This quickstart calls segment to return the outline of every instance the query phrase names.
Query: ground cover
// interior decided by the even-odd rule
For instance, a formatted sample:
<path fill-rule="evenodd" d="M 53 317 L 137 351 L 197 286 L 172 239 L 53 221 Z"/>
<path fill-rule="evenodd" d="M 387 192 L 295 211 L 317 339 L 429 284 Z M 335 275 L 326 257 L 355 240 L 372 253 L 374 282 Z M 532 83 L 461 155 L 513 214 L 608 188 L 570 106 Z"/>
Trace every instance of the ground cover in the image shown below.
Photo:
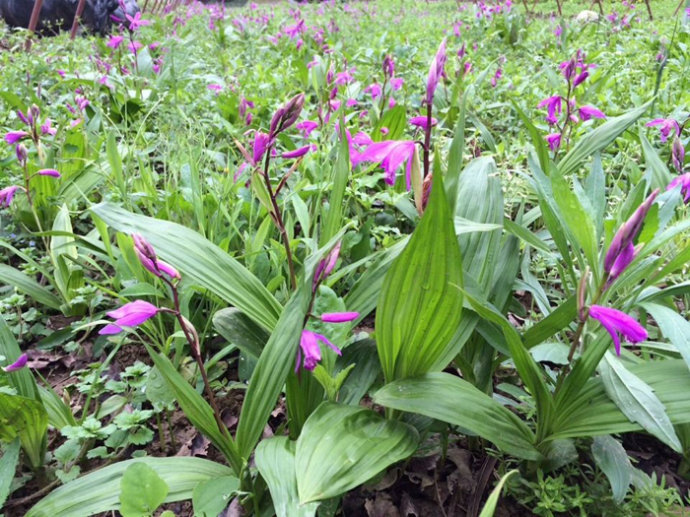
<path fill-rule="evenodd" d="M 603 2 L 603 16 L 587 2 L 554 2 L 392 2 L 248 4 L 240 9 L 194 3 L 130 18 L 109 37 L 37 38 L 26 52 L 26 34 L 0 27 L 0 308 L 0 497 L 5 515 L 81 516 L 117 511 L 124 515 L 239 515 L 664 515 L 681 513 L 686 504 L 690 440 L 688 284 L 690 173 L 686 171 L 690 13 L 674 0 L 654 1 L 652 21 L 643 2 Z"/>

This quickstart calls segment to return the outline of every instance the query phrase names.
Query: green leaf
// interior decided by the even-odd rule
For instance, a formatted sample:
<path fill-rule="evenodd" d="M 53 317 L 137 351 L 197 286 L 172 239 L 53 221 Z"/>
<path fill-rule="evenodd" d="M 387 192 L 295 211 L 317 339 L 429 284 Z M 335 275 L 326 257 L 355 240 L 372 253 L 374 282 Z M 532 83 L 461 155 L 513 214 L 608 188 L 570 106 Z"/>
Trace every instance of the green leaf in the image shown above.
<path fill-rule="evenodd" d="M 164 501 L 169 491 L 169 487 L 153 468 L 142 462 L 134 462 L 125 470 L 120 482 L 120 512 L 123 517 L 146 517 L 151 515 Z"/>
<path fill-rule="evenodd" d="M 448 165 L 445 178 L 446 190 L 448 200 L 451 207 L 451 213 L 455 213 L 455 209 L 457 206 L 457 194 L 459 178 L 463 170 L 462 165 L 464 160 L 465 134 L 466 108 L 467 100 L 473 95 L 473 89 L 468 88 L 462 96 L 460 103 L 460 110 L 454 131 L 448 155 Z"/>
<path fill-rule="evenodd" d="M 512 104 L 522 122 L 529 132 L 534 148 L 534 153 L 537 158 L 539 166 L 542 170 L 548 173 L 550 164 L 549 150 L 544 136 L 536 127 L 532 122 L 530 118 L 526 116 L 524 112 L 515 104 Z"/>
<path fill-rule="evenodd" d="M 177 401 L 185 415 L 195 427 L 211 441 L 223 454 L 236 472 L 241 472 L 242 462 L 236 445 L 225 429 L 225 433 L 218 428 L 211 406 L 194 389 L 175 368 L 171 361 L 165 355 L 154 352 L 149 345 L 145 344 L 157 370 L 167 383 L 169 388 L 174 394 Z"/>
<path fill-rule="evenodd" d="M 239 479 L 233 476 L 223 476 L 216 478 L 201 482 L 194 488 L 192 498 L 194 513 L 195 517 L 216 517 L 223 512 L 229 504 L 232 496 L 239 488 Z"/>
<path fill-rule="evenodd" d="M 609 352 L 599 366 L 602 379 L 607 392 L 616 405 L 630 420 L 637 423 L 649 432 L 678 452 L 682 452 L 682 447 L 663 404 L 655 394 L 652 388 L 640 378 L 625 368 L 619 360 Z"/>
<path fill-rule="evenodd" d="M 584 161 L 593 154 L 604 149 L 633 124 L 639 117 L 643 115 L 650 105 L 651 100 L 643 105 L 628 112 L 623 115 L 609 119 L 605 123 L 578 139 L 576 143 L 573 147 L 559 162 L 557 167 L 562 176 L 566 177 L 577 171 Z"/>
<path fill-rule="evenodd" d="M 324 402 L 314 411 L 306 422 L 297 442 L 295 456 L 295 471 L 299 473 L 297 480 L 299 499 L 302 504 L 335 497 L 367 481 L 390 465 L 411 455 L 416 449 L 419 438 L 415 428 L 398 421 L 386 420 L 376 413 L 364 408 Z"/>
<path fill-rule="evenodd" d="M 20 443 L 20 439 L 16 439 L 5 445 L 3 454 L 0 458 L 0 508 L 2 508 L 10 493 L 12 481 L 14 478 L 19 459 Z"/>
<path fill-rule="evenodd" d="M 257 467 L 269 488 L 273 502 L 273 507 L 277 517 L 314 517 L 319 503 L 313 502 L 302 505 L 299 500 L 295 467 L 295 453 L 296 443 L 283 436 L 264 440 L 256 447 L 255 459 Z"/>
<path fill-rule="evenodd" d="M 10 266 L 4 264 L 0 264 L 0 282 L 13 286 L 19 291 L 27 295 L 40 304 L 58 311 L 62 302 L 50 291 L 36 282 L 35 280 L 22 272 Z"/>
<path fill-rule="evenodd" d="M 511 470 L 502 477 L 499 482 L 492 491 L 485 504 L 479 516 L 480 517 L 493 517 L 503 487 L 509 478 L 518 473 L 518 470 Z"/>
<path fill-rule="evenodd" d="M 42 403 L 46 410 L 49 424 L 59 430 L 66 426 L 73 426 L 77 424 L 71 409 L 55 392 L 52 387 L 37 386 Z"/>
<path fill-rule="evenodd" d="M 632 465 L 625 450 L 619 441 L 608 435 L 594 437 L 591 449 L 593 457 L 597 465 L 604 473 L 608 479 L 611 485 L 614 500 L 617 504 L 622 502 L 632 481 Z"/>
<path fill-rule="evenodd" d="M 263 328 L 255 323 L 239 310 L 233 307 L 218 310 L 213 316 L 213 324 L 216 331 L 229 342 L 244 352 L 256 358 L 260 356 L 263 348 L 270 336 Z"/>
<path fill-rule="evenodd" d="M 290 370 L 294 368 L 296 353 L 311 295 L 311 273 L 298 289 L 289 300 L 275 328 L 261 354 L 252 375 L 240 415 L 236 437 L 240 453 L 244 459 L 248 459 L 258 441 L 278 398 Z M 313 266 L 308 271 L 313 271 Z"/>
<path fill-rule="evenodd" d="M 319 242 L 323 245 L 329 241 L 339 230 L 343 224 L 343 203 L 345 191 L 350 175 L 350 167 L 349 144 L 346 134 L 346 126 L 341 116 L 340 129 L 340 141 L 338 146 L 337 155 L 333 168 L 331 176 L 333 187 L 328 197 L 328 209 L 325 215 L 320 235 Z"/>
<path fill-rule="evenodd" d="M 646 178 L 651 189 L 659 188 L 663 191 L 672 179 L 672 177 L 666 165 L 661 159 L 644 134 L 640 132 L 639 136 L 646 167 Z"/>
<path fill-rule="evenodd" d="M 19 370 L 12 372 L 5 376 L 9 385 L 16 390 L 19 395 L 36 400 L 40 400 L 40 397 L 37 385 L 29 368 L 23 368 Z M 21 356 L 22 352 L 13 333 L 7 325 L 1 313 L 0 315 L 0 354 L 6 358 L 7 364 L 12 364 Z"/>
<path fill-rule="evenodd" d="M 373 135 L 374 141 L 389 140 L 398 140 L 402 137 L 407 126 L 407 115 L 405 106 L 401 105 L 397 105 L 391 109 L 387 110 L 379 120 L 371 134 Z M 388 133 L 384 136 L 381 130 L 384 127 L 388 129 Z M 341 126 L 344 132 L 344 124 L 341 124 Z"/>
<path fill-rule="evenodd" d="M 421 377 L 399 380 L 386 385 L 373 395 L 374 402 L 398 410 L 419 414 L 467 429 L 492 442 L 500 449 L 508 453 L 524 459 L 535 460 L 541 459 L 541 454 L 536 448 L 534 435 L 527 425 L 508 409 L 466 381 L 456 376 L 442 372 L 427 374 Z"/>
<path fill-rule="evenodd" d="M 576 241 L 575 243 L 583 250 L 591 269 L 596 273 L 598 269 L 598 242 L 596 238 L 596 228 L 590 214 L 563 176 L 558 169 L 552 173 L 551 178 L 554 198 L 559 208 L 564 221 Z"/>
<path fill-rule="evenodd" d="M 507 218 L 504 218 L 503 225 L 506 231 L 512 234 L 534 248 L 549 254 L 552 253 L 550 248 L 543 240 L 538 237 L 527 228 Z"/>
<path fill-rule="evenodd" d="M 8 442 L 13 441 L 17 436 L 20 438 L 22 447 L 32 467 L 37 468 L 43 465 L 46 443 L 46 437 L 48 421 L 46 412 L 43 406 L 39 401 L 18 395 L 11 395 L 0 391 L 0 440 Z"/>
<path fill-rule="evenodd" d="M 545 318 L 528 329 L 523 336 L 524 347 L 531 348 L 541 343 L 570 325 L 575 319 L 577 315 L 577 301 L 575 296 L 573 296 L 561 304 Z"/>
<path fill-rule="evenodd" d="M 162 458 L 145 457 L 119 462 L 102 468 L 59 487 L 37 503 L 26 515 L 26 517 L 84 517 L 98 513 L 119 510 L 120 481 L 131 464 L 142 463 L 152 468 L 156 473 L 170 488 L 163 502 L 181 501 L 192 497 L 193 489 L 201 482 L 224 476 L 231 476 L 232 472 L 227 466 L 208 460 L 192 457 L 182 457 Z"/>
<path fill-rule="evenodd" d="M 648 311 L 657 323 L 663 335 L 672 343 L 690 369 L 690 323 L 682 316 L 674 310 L 662 305 L 654 303 L 642 303 L 641 306 Z"/>
<path fill-rule="evenodd" d="M 462 262 L 450 212 L 443 187 L 442 175 L 434 175 L 432 193 L 425 213 L 405 248 L 387 273 L 379 299 L 376 320 L 377 349 L 386 381 L 417 375 L 429 371 L 443 369 L 458 352 L 458 347 L 451 340 L 461 320 L 462 298 Z"/>
<path fill-rule="evenodd" d="M 159 255 L 179 270 L 184 277 L 212 292 L 231 305 L 236 307 L 258 324 L 269 330 L 273 329 L 277 322 L 281 308 L 279 303 L 256 277 L 238 262 L 217 246 L 193 230 L 172 222 L 160 220 L 132 213 L 109 203 L 102 203 L 90 209 L 110 226 L 121 232 L 142 234 L 151 244 Z"/>

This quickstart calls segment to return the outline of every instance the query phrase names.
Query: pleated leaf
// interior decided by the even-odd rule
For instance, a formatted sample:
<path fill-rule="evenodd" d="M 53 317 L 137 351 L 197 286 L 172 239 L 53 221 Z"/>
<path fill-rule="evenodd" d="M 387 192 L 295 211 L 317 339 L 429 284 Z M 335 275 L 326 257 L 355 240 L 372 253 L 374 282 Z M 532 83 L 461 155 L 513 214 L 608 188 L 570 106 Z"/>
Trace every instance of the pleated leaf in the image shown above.
<path fill-rule="evenodd" d="M 633 468 L 625 450 L 621 443 L 612 437 L 607 435 L 595 437 L 592 444 L 591 449 L 593 457 L 597 465 L 604 473 L 608 479 L 611 485 L 614 500 L 618 503 L 622 502 L 632 481 L 632 476 Z"/>
<path fill-rule="evenodd" d="M 489 441 L 505 452 L 524 459 L 537 460 L 541 458 L 541 453 L 534 447 L 535 437 L 531 430 L 515 414 L 468 382 L 456 376 L 442 372 L 435 372 L 419 377 L 400 380 L 386 385 L 373 395 L 375 403 L 394 409 L 419 414 L 470 430 Z"/>
<path fill-rule="evenodd" d="M 37 468 L 43 465 L 44 456 L 46 445 L 46 438 L 48 419 L 45 409 L 39 401 L 18 395 L 11 395 L 0 391 L 0 441 L 9 442 L 19 437 L 24 452 L 33 468 Z"/>
<path fill-rule="evenodd" d="M 672 422 L 666 412 L 664 405 L 655 394 L 652 388 L 640 378 L 625 368 L 621 362 L 612 353 L 607 353 L 600 365 L 600 372 L 607 392 L 613 401 L 626 416 L 678 452 L 682 452 L 682 446 L 673 428 Z"/>
<path fill-rule="evenodd" d="M 441 175 L 435 175 L 429 203 L 419 225 L 413 233 L 405 249 L 394 262 L 385 278 L 379 300 L 375 323 L 378 353 L 386 381 L 419 375 L 434 370 L 443 369 L 458 351 L 457 346 L 450 346 L 454 334 L 461 320 L 462 300 L 462 265 L 460 251 L 455 234 L 453 222 L 443 186 Z"/>
<path fill-rule="evenodd" d="M 600 126 L 596 128 L 577 140 L 573 148 L 558 162 L 558 170 L 563 176 L 567 176 L 577 171 L 587 158 L 596 152 L 603 150 L 609 145 L 641 116 L 645 113 L 650 104 L 649 102 L 641 106 L 632 110 L 621 116 L 612 118 Z"/>
<path fill-rule="evenodd" d="M 295 455 L 296 443 L 285 436 L 281 436 L 264 440 L 256 447 L 255 460 L 258 469 L 269 488 L 273 504 L 274 511 L 277 517 L 313 517 L 319 504 L 315 502 L 300 504 L 297 485 L 297 478 L 295 468 Z"/>
<path fill-rule="evenodd" d="M 213 316 L 213 324 L 216 331 L 223 337 L 242 351 L 256 358 L 260 356 L 262 350 L 269 338 L 269 334 L 261 327 L 252 321 L 237 308 L 232 307 L 218 310 Z"/>
<path fill-rule="evenodd" d="M 97 513 L 114 511 L 120 508 L 119 499 L 121 479 L 129 466 L 139 461 L 152 468 L 156 473 L 168 486 L 169 490 L 164 502 L 179 501 L 192 498 L 192 491 L 199 483 L 222 476 L 232 476 L 231 469 L 219 463 L 195 457 L 178 457 L 166 458 L 144 457 L 116 463 L 70 482 L 58 488 L 42 499 L 27 513 L 25 517 L 86 517 Z"/>
<path fill-rule="evenodd" d="M 184 277 L 215 294 L 229 304 L 235 306 L 255 322 L 269 330 L 275 328 L 281 309 L 280 304 L 256 277 L 236 260 L 217 246 L 196 232 L 179 224 L 132 213 L 112 204 L 102 203 L 90 209 L 107 224 L 116 230 L 127 233 L 140 233 L 149 241 L 160 256 L 179 270 Z"/>
<path fill-rule="evenodd" d="M 0 264 L 0 282 L 13 286 L 19 291 L 27 295 L 38 303 L 52 309 L 59 310 L 61 303 L 59 299 L 50 291 L 36 282 L 34 279 L 22 272 L 10 266 L 4 264 Z"/>
<path fill-rule="evenodd" d="M 672 177 L 666 165 L 661 159 L 644 134 L 639 135 L 646 167 L 646 176 L 652 189 L 656 188 L 665 189 L 672 179 Z"/>
<path fill-rule="evenodd" d="M 662 305 L 654 303 L 642 303 L 641 306 L 648 311 L 657 323 L 663 335 L 673 344 L 680 354 L 690 369 L 690 323 L 682 316 L 674 310 Z"/>
<path fill-rule="evenodd" d="M 154 352 L 149 346 L 145 344 L 157 370 L 163 378 L 189 421 L 221 451 L 238 473 L 242 465 L 236 445 L 228 433 L 220 430 L 214 417 L 212 408 L 206 401 L 184 378 L 175 368 L 171 361 L 165 355 Z"/>
<path fill-rule="evenodd" d="M 402 422 L 385 419 L 369 409 L 324 402 L 314 411 L 305 424 L 296 445 L 295 460 L 299 498 L 302 504 L 335 497 L 367 481 L 392 464 L 408 457 L 416 450 L 419 437 L 414 428 Z"/>

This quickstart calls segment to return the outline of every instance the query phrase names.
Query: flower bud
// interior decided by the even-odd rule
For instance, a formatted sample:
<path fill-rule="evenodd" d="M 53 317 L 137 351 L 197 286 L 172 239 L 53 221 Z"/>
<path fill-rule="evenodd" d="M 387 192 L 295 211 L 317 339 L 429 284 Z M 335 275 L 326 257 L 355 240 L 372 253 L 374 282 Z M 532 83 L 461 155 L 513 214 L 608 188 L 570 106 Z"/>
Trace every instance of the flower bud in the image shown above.
<path fill-rule="evenodd" d="M 683 172 L 683 167 L 685 155 L 685 149 L 681 141 L 678 137 L 675 137 L 673 141 L 672 148 L 672 162 L 677 171 L 681 173 Z"/>
<path fill-rule="evenodd" d="M 28 153 L 27 148 L 21 143 L 16 146 L 15 150 L 17 158 L 20 164 L 21 164 L 23 168 L 26 164 Z"/>

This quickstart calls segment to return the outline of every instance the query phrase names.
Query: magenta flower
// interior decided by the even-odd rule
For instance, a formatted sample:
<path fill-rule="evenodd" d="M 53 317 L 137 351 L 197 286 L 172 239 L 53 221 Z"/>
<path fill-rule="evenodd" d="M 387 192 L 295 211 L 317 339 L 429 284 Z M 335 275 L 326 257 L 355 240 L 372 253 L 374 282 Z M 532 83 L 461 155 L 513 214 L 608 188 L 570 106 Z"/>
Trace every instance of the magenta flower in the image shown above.
<path fill-rule="evenodd" d="M 335 267 L 338 259 L 342 243 L 339 241 L 323 260 L 321 260 L 317 265 L 314 276 L 313 285 L 314 292 L 319 283 L 326 279 Z"/>
<path fill-rule="evenodd" d="M 620 341 L 619 332 L 628 341 L 632 343 L 637 343 L 647 339 L 648 335 L 646 330 L 632 317 L 622 312 L 615 309 L 596 305 L 592 305 L 589 310 L 589 316 L 599 321 L 601 324 L 610 334 L 615 346 L 616 354 L 620 355 Z"/>
<path fill-rule="evenodd" d="M 320 318 L 323 322 L 334 323 L 341 323 L 353 321 L 359 317 L 359 312 L 337 312 L 335 313 L 325 313 L 321 314 Z"/>
<path fill-rule="evenodd" d="M 675 137 L 673 141 L 672 148 L 672 162 L 677 171 L 683 173 L 683 167 L 685 156 L 685 149 L 681 141 L 678 137 Z"/>
<path fill-rule="evenodd" d="M 409 122 L 411 125 L 419 127 L 426 131 L 427 128 L 428 118 L 425 116 L 417 116 L 409 119 Z M 437 124 L 437 120 L 432 117 L 431 122 L 432 127 Z"/>
<path fill-rule="evenodd" d="M 683 199 L 686 204 L 690 201 L 690 173 L 686 173 L 677 177 L 668 185 L 667 190 L 670 190 L 680 185 L 681 195 L 683 195 Z"/>
<path fill-rule="evenodd" d="M 354 107 L 358 106 L 358 102 L 356 99 L 352 98 L 348 98 L 346 101 L 346 107 Z"/>
<path fill-rule="evenodd" d="M 310 144 L 312 145 L 307 145 L 292 151 L 282 153 L 281 157 L 288 159 L 293 159 L 301 157 L 305 155 L 310 151 L 316 150 L 316 144 Z"/>
<path fill-rule="evenodd" d="M 607 283 L 615 280 L 632 261 L 635 255 L 633 242 L 641 229 L 645 218 L 652 204 L 659 192 L 659 189 L 655 189 L 633 214 L 619 229 L 613 238 L 604 260 L 604 272 L 607 277 Z"/>
<path fill-rule="evenodd" d="M 140 42 L 135 40 L 131 42 L 128 46 L 128 48 L 131 53 L 136 55 L 137 53 L 143 46 Z"/>
<path fill-rule="evenodd" d="M 126 17 L 129 22 L 129 28 L 131 31 L 135 31 L 139 29 L 139 28 L 143 26 L 147 26 L 151 24 L 151 20 L 141 19 L 141 12 L 138 12 L 133 16 L 126 14 Z"/>
<path fill-rule="evenodd" d="M 677 121 L 673 119 L 668 119 L 658 118 L 646 123 L 646 126 L 649 127 L 659 126 L 661 142 L 666 142 L 671 132 L 671 131 L 675 131 L 676 136 L 680 136 L 680 127 Z"/>
<path fill-rule="evenodd" d="M 119 48 L 119 47 L 124 40 L 124 37 L 120 35 L 112 35 L 106 45 L 106 46 L 115 49 Z"/>
<path fill-rule="evenodd" d="M 586 105 L 579 108 L 579 116 L 582 121 L 586 121 L 592 118 L 597 118 L 602 119 L 606 118 L 605 114 L 593 106 Z"/>
<path fill-rule="evenodd" d="M 562 111 L 562 97 L 558 95 L 541 100 L 537 107 L 542 108 L 546 106 L 548 115 L 547 114 L 546 120 L 550 125 L 554 125 L 558 122 L 558 118 L 556 114 L 560 115 Z"/>
<path fill-rule="evenodd" d="M 16 361 L 2 368 L 3 371 L 7 373 L 19 370 L 25 367 L 28 361 L 28 357 L 26 353 L 22 353 Z"/>
<path fill-rule="evenodd" d="M 53 169 L 42 169 L 36 172 L 36 174 L 43 176 L 47 176 L 55 178 L 59 178 L 62 176 L 61 175 L 57 170 Z"/>
<path fill-rule="evenodd" d="M 6 143 L 12 145 L 24 139 L 29 137 L 29 133 L 25 131 L 11 131 L 6 133 L 4 137 Z"/>
<path fill-rule="evenodd" d="M 153 305 L 143 300 L 136 300 L 136 301 L 128 303 L 116 310 L 107 313 L 108 316 L 115 319 L 114 324 L 109 324 L 103 327 L 99 332 L 100 335 L 111 335 L 120 333 L 123 329 L 120 327 L 131 327 L 138 326 L 157 314 L 160 309 Z"/>
<path fill-rule="evenodd" d="M 256 130 L 253 145 L 253 160 L 255 165 L 259 163 L 264 155 L 268 147 L 270 140 L 269 134 L 267 134 Z"/>
<path fill-rule="evenodd" d="M 40 127 L 42 135 L 49 135 L 53 136 L 57 133 L 57 129 L 51 127 L 52 123 L 51 119 L 47 118 L 44 123 Z"/>
<path fill-rule="evenodd" d="M 219 84 L 215 83 L 212 83 L 207 85 L 207 89 L 216 93 L 216 94 L 220 92 L 223 88 L 223 86 Z"/>
<path fill-rule="evenodd" d="M 573 82 L 573 88 L 578 86 L 579 85 L 587 79 L 589 75 L 588 71 L 585 70 L 576 76 Z"/>
<path fill-rule="evenodd" d="M 381 96 L 382 90 L 381 86 L 377 83 L 372 83 L 371 85 L 367 86 L 364 90 L 365 93 L 369 93 L 371 96 L 373 100 L 375 100 Z"/>
<path fill-rule="evenodd" d="M 306 120 L 295 125 L 298 130 L 302 131 L 305 138 L 309 137 L 312 131 L 318 128 L 318 123 L 310 120 Z"/>
<path fill-rule="evenodd" d="M 5 207 L 9 207 L 17 190 L 22 187 L 16 186 L 9 186 L 0 190 L 0 207 L 4 208 Z"/>
<path fill-rule="evenodd" d="M 432 104 L 435 91 L 438 85 L 440 79 L 443 75 L 446 58 L 446 41 L 444 38 L 440 45 L 434 60 L 432 61 L 428 75 L 425 101 L 428 105 Z"/>
<path fill-rule="evenodd" d="M 142 265 L 150 272 L 159 277 L 163 273 L 167 275 L 172 279 L 177 279 L 181 278 L 180 274 L 174 267 L 158 258 L 152 246 L 140 234 L 133 234 L 133 239 L 136 253 Z"/>
<path fill-rule="evenodd" d="M 391 87 L 393 91 L 397 91 L 401 89 L 404 83 L 404 78 L 395 77 L 390 80 Z"/>
<path fill-rule="evenodd" d="M 403 163 L 407 162 L 406 171 L 406 181 L 408 191 L 411 185 L 411 172 L 412 162 L 416 149 L 416 143 L 413 141 L 408 141 L 386 140 L 388 141 L 374 142 L 369 145 L 364 152 L 360 154 L 356 161 L 357 163 L 366 162 L 381 163 L 385 173 L 385 181 L 390 185 L 394 185 L 395 181 L 396 172 Z"/>
<path fill-rule="evenodd" d="M 295 373 L 299 370 L 300 362 L 306 370 L 313 371 L 322 357 L 319 342 L 326 344 L 338 355 L 342 355 L 340 349 L 331 343 L 325 336 L 305 329 L 302 332 L 296 360 Z M 304 355 L 302 364 L 302 355 Z"/>
<path fill-rule="evenodd" d="M 555 151 L 560 147 L 561 139 L 561 134 L 559 133 L 552 133 L 550 134 L 549 134 L 545 137 L 551 151 Z"/>

